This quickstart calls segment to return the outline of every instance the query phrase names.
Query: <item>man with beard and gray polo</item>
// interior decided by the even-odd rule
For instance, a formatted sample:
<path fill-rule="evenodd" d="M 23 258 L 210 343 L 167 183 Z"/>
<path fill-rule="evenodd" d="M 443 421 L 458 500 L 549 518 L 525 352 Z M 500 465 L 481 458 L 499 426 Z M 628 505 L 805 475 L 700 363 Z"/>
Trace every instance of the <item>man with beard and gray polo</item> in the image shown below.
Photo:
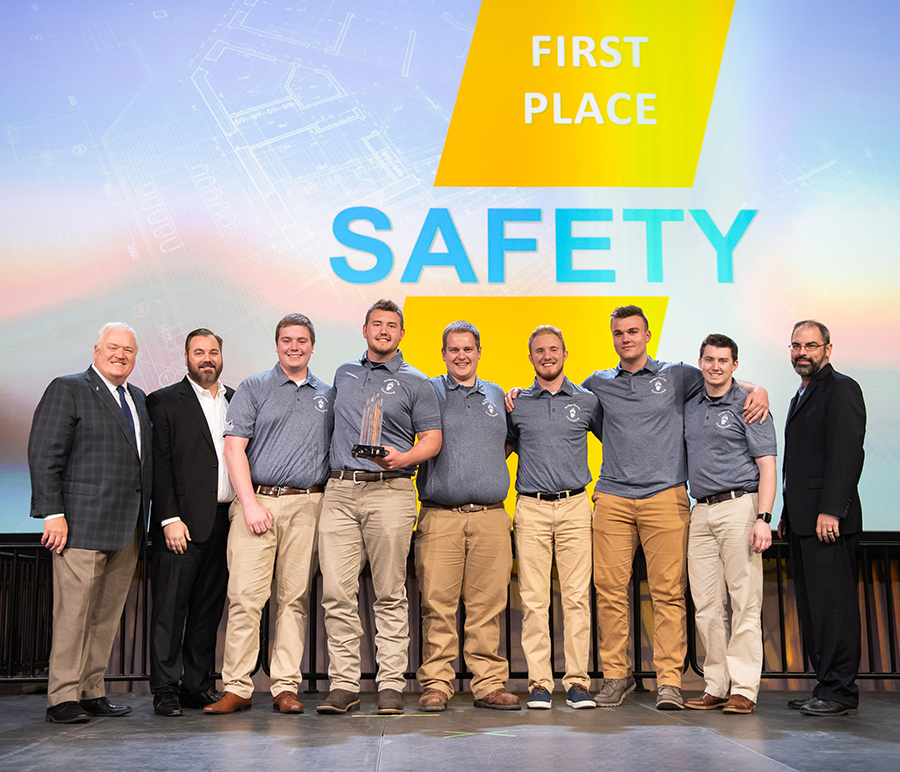
<path fill-rule="evenodd" d="M 576 709 L 596 707 L 589 690 L 590 680 L 587 671 L 590 644 L 591 504 L 585 489 L 592 477 L 587 460 L 587 431 L 601 438 L 602 412 L 597 397 L 567 379 L 562 372 L 568 355 L 561 330 L 545 324 L 536 328 L 529 338 L 529 359 L 536 372 L 534 385 L 518 393 L 513 410 L 507 416 L 508 430 L 507 443 L 519 456 L 516 486 L 518 494 L 514 518 L 519 587 L 523 613 L 522 644 L 528 667 L 529 689 L 528 708 L 549 709 L 554 684 L 548 618 L 552 562 L 555 553 L 563 611 L 566 703 Z"/>
<path fill-rule="evenodd" d="M 418 465 L 435 455 L 441 448 L 441 421 L 435 392 L 424 374 L 407 364 L 398 346 L 405 333 L 402 310 L 396 303 L 383 298 L 369 308 L 362 331 L 368 347 L 363 356 L 339 367 L 335 375 L 335 427 L 331 450 L 331 477 L 327 485 L 319 532 L 320 562 L 323 579 L 322 601 L 328 642 L 330 691 L 316 711 L 323 714 L 345 714 L 359 708 L 360 642 L 363 632 L 358 605 L 359 577 L 368 559 L 373 580 L 379 715 L 401 714 L 404 710 L 402 694 L 408 662 L 409 632 L 408 603 L 405 584 L 407 560 L 417 513 L 415 489 L 412 478 Z M 387 454 L 383 457 L 354 457 L 352 449 L 359 441 L 366 408 L 373 394 L 381 399 L 382 442 Z"/>
<path fill-rule="evenodd" d="M 447 374 L 430 379 L 438 399 L 442 425 L 442 451 L 421 465 L 417 478 L 421 507 L 415 541 L 416 569 L 421 597 L 423 636 L 423 661 L 416 678 L 424 689 L 418 707 L 425 712 L 443 711 L 453 692 L 452 681 L 455 676 L 452 663 L 459 651 L 456 618 L 461 597 L 465 605 L 464 658 L 472 673 L 471 686 L 475 707 L 503 710 L 520 710 L 519 698 L 505 688 L 509 673 L 509 662 L 498 653 L 500 641 L 499 615 L 506 607 L 512 560 L 510 530 L 511 522 L 503 503 L 509 488 L 509 472 L 506 463 L 506 424 L 503 404 L 504 392 L 498 385 L 479 379 L 476 373 L 481 354 L 480 332 L 471 322 L 457 321 L 447 326 L 443 333 L 442 357 L 447 366 Z"/>

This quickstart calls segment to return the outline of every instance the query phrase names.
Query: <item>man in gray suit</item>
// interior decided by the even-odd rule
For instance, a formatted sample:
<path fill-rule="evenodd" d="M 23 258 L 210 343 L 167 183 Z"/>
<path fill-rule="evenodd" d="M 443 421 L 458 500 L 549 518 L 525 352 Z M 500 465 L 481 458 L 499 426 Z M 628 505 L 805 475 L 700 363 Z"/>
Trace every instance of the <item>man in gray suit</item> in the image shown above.
<path fill-rule="evenodd" d="M 142 542 L 152 483 L 151 427 L 143 391 L 126 382 L 135 364 L 138 349 L 133 329 L 121 322 L 104 325 L 94 346 L 94 362 L 86 372 L 53 379 L 35 410 L 28 451 L 32 488 L 31 516 L 44 519 L 43 544 L 53 552 L 53 626 L 46 720 L 55 723 L 84 723 L 94 716 L 120 716 L 132 712 L 130 707 L 111 704 L 105 695 L 104 675 Z"/>

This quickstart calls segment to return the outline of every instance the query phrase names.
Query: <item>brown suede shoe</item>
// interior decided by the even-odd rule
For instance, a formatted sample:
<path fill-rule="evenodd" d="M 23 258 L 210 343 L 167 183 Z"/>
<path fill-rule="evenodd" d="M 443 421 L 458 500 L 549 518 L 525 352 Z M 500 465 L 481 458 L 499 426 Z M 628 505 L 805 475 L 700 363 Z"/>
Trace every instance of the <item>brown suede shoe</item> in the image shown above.
<path fill-rule="evenodd" d="M 521 710 L 520 698 L 501 687 L 478 699 L 473 700 L 475 708 L 486 708 L 498 710 Z"/>
<path fill-rule="evenodd" d="M 701 697 L 696 697 L 685 699 L 685 707 L 692 709 L 703 710 L 707 710 L 719 708 L 725 705 L 729 699 L 722 697 L 716 697 L 705 692 Z"/>
<path fill-rule="evenodd" d="M 378 692 L 377 713 L 381 715 L 398 715 L 404 713 L 403 699 L 402 694 L 399 690 L 389 689 L 383 689 Z"/>
<path fill-rule="evenodd" d="M 344 714 L 359 709 L 360 702 L 358 692 L 352 692 L 342 689 L 331 689 L 323 702 L 316 707 L 317 713 L 322 714 Z"/>
<path fill-rule="evenodd" d="M 435 688 L 427 688 L 420 697 L 418 703 L 419 710 L 425 712 L 440 712 L 445 710 L 449 698 L 447 694 L 440 690 Z"/>
<path fill-rule="evenodd" d="M 284 714 L 302 714 L 304 711 L 303 705 L 296 699 L 296 695 L 289 691 L 283 691 L 274 697 L 273 702 L 273 710 L 277 711 Z"/>
<path fill-rule="evenodd" d="M 747 697 L 737 694 L 732 694 L 726 703 L 723 708 L 723 713 L 736 714 L 752 714 L 755 710 L 756 704 Z"/>
<path fill-rule="evenodd" d="M 222 697 L 217 701 L 204 707 L 201 711 L 205 714 L 226 714 L 251 709 L 252 705 L 251 699 L 242 698 L 233 693 L 226 691 Z"/>

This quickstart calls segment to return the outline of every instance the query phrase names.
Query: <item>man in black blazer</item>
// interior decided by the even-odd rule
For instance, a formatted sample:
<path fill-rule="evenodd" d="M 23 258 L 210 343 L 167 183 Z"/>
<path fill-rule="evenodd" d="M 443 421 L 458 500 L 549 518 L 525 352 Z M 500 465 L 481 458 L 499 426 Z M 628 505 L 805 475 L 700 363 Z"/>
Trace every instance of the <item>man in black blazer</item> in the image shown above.
<path fill-rule="evenodd" d="M 154 473 L 150 530 L 152 607 L 150 641 L 150 683 L 156 715 L 182 716 L 182 707 L 201 708 L 220 698 L 212 689 L 217 633 L 224 605 L 228 578 L 226 550 L 229 523 L 228 508 L 234 494 L 223 459 L 225 416 L 234 390 L 218 382 L 222 367 L 222 339 L 204 327 L 188 333 L 185 343 L 185 363 L 189 374 L 181 381 L 148 395 L 147 406 L 154 425 Z"/>
<path fill-rule="evenodd" d="M 135 364 L 138 349 L 133 329 L 122 323 L 109 323 L 101 329 L 95 344 L 93 364 L 86 372 L 57 378 L 49 385 L 35 411 L 28 449 L 32 491 L 31 516 L 44 519 L 43 544 L 53 552 L 53 633 L 49 667 L 47 722 L 82 723 L 94 716 L 119 716 L 132 712 L 130 707 L 111 704 L 105 695 L 104 676 L 142 542 L 152 485 L 151 426 L 142 390 L 126 382 Z"/>
<path fill-rule="evenodd" d="M 856 554 L 863 522 L 857 486 L 863 466 L 866 414 L 862 391 L 854 380 L 835 371 L 829 362 L 832 346 L 828 329 L 817 321 L 801 321 L 794 326 L 791 345 L 791 362 L 801 379 L 801 386 L 790 405 L 786 426 L 783 471 L 784 507 L 778 530 L 781 537 L 789 541 L 803 645 L 819 681 L 810 699 L 789 701 L 789 705 L 807 715 L 822 716 L 856 714 L 860 694 L 856 682 L 861 652 L 861 641 Z"/>

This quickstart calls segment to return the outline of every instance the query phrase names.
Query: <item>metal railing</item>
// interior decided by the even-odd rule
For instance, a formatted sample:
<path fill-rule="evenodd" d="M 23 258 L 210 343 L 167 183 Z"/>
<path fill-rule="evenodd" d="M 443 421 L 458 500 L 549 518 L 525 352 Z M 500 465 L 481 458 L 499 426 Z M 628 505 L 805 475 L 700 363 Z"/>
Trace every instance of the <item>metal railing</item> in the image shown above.
<path fill-rule="evenodd" d="M 0 682 L 46 682 L 51 637 L 52 591 L 50 553 L 36 541 L 11 541 L 0 542 Z M 900 602 L 900 540 L 896 534 L 868 535 L 860 542 L 859 585 L 863 645 L 860 679 L 898 680 L 898 606 Z M 764 679 L 801 679 L 814 677 L 801 647 L 787 544 L 776 541 L 764 555 L 764 600 L 763 605 Z M 142 554 L 130 590 L 106 680 L 132 682 L 149 679 L 149 561 Z M 652 619 L 643 553 L 637 552 L 630 595 L 632 623 L 631 651 L 636 681 L 652 678 Z M 314 600 L 309 619 L 303 670 L 307 691 L 316 691 L 327 678 L 323 612 L 321 605 L 321 576 L 315 575 L 310 595 Z M 519 639 L 521 624 L 515 566 L 507 606 L 501 621 L 501 648 L 511 665 L 510 679 L 527 679 Z M 365 570 L 360 587 L 360 606 L 366 633 L 361 643 L 364 682 L 375 680 L 371 579 Z M 419 665 L 423 653 L 418 591 L 413 562 L 410 558 L 407 584 L 411 621 L 410 665 Z M 551 629 L 551 660 L 558 666 L 562 624 L 559 588 L 554 578 L 548 623 Z M 693 610 L 688 600 L 688 653 L 686 665 L 702 676 L 701 656 L 693 622 Z M 268 674 L 271 620 L 267 606 L 260 626 L 260 653 L 256 669 Z M 592 589 L 592 640 L 589 675 L 593 678 L 603 677 L 599 658 L 595 600 Z M 470 676 L 460 646 L 457 674 L 459 690 Z M 459 612 L 460 641 L 465 620 L 463 608 Z M 405 675 L 414 680 L 413 669 Z"/>

